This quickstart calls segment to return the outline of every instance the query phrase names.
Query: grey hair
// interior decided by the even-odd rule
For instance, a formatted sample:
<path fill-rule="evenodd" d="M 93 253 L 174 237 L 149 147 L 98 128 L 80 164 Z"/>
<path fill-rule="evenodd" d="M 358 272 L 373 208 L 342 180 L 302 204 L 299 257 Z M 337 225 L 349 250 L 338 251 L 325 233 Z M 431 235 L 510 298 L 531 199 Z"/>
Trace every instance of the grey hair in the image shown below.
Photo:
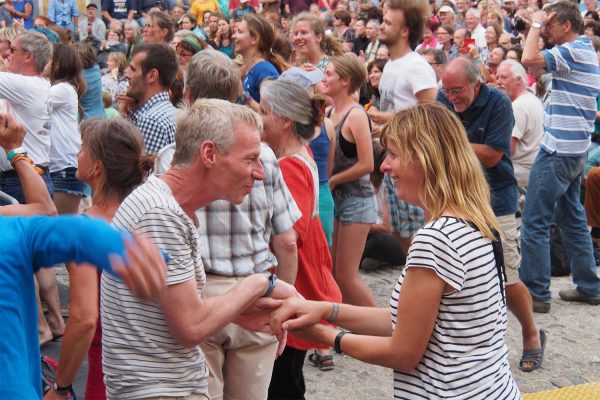
<path fill-rule="evenodd" d="M 454 60 L 463 60 L 464 65 L 463 74 L 470 84 L 474 84 L 482 81 L 482 72 L 480 67 L 478 63 L 471 59 L 463 56 L 459 56 Z"/>
<path fill-rule="evenodd" d="M 15 36 L 14 40 L 19 39 L 23 51 L 34 54 L 36 70 L 41 73 L 51 58 L 53 50 L 52 43 L 41 33 L 29 31 L 21 32 Z"/>
<path fill-rule="evenodd" d="M 174 37 L 179 37 L 177 38 L 183 39 L 189 37 L 196 37 L 196 36 L 191 30 L 187 30 L 183 29 L 176 32 L 175 31 Z"/>
<path fill-rule="evenodd" d="M 473 14 L 476 18 L 480 18 L 480 14 L 479 10 L 478 10 L 474 8 L 469 8 L 465 13 L 465 15 L 469 14 Z"/>
<path fill-rule="evenodd" d="M 134 36 L 134 40 L 137 41 L 139 40 L 142 34 L 142 30 L 140 26 L 135 20 L 133 20 L 125 22 L 124 27 L 127 28 L 131 28 L 133 31 Z"/>
<path fill-rule="evenodd" d="M 302 142 L 306 142 L 314 136 L 314 129 L 321 115 L 315 115 L 315 109 L 311 98 L 308 92 L 304 87 L 293 81 L 284 78 L 274 81 L 268 81 L 261 87 L 261 102 L 269 106 L 274 114 L 278 116 L 290 119 L 293 123 L 293 131 Z"/>
<path fill-rule="evenodd" d="M 428 49 L 419 50 L 419 53 L 424 56 L 427 55 L 431 55 L 433 58 L 436 64 L 445 65 L 447 62 L 447 56 L 445 52 L 441 49 L 433 48 L 426 48 Z"/>
<path fill-rule="evenodd" d="M 510 69 L 512 73 L 515 78 L 520 78 L 521 80 L 522 86 L 526 87 L 528 82 L 526 71 L 524 67 L 518 62 L 514 60 L 504 60 L 500 65 L 504 64 L 510 66 Z"/>
<path fill-rule="evenodd" d="M 379 31 L 380 27 L 380 22 L 376 19 L 370 19 L 367 23 L 366 25 L 371 24 L 375 26 L 378 31 Z"/>
<path fill-rule="evenodd" d="M 201 144 L 210 141 L 214 143 L 220 153 L 227 154 L 234 142 L 234 128 L 242 123 L 262 133 L 262 122 L 258 114 L 246 107 L 235 104 L 225 100 L 217 99 L 199 99 L 180 113 L 176 119 L 175 141 L 177 143 L 171 166 L 188 167 L 196 160 Z"/>
<path fill-rule="evenodd" d="M 206 49 L 194 55 L 188 64 L 185 85 L 190 91 L 193 100 L 204 98 L 214 98 L 235 101 L 241 92 L 241 73 L 239 67 L 227 56 L 222 52 L 211 49 Z"/>

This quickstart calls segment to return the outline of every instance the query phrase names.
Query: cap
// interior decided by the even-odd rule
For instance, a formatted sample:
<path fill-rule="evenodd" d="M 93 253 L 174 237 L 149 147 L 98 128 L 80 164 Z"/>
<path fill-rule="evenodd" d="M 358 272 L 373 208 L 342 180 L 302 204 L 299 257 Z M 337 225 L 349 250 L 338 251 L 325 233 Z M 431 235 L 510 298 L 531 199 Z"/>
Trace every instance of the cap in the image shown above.
<path fill-rule="evenodd" d="M 86 9 L 91 7 L 97 9 L 98 9 L 98 6 L 94 3 L 89 3 L 86 7 Z"/>
<path fill-rule="evenodd" d="M 438 13 L 445 13 L 449 12 L 453 14 L 454 14 L 454 11 L 451 6 L 445 5 L 439 8 Z"/>
<path fill-rule="evenodd" d="M 294 82 L 308 89 L 312 86 L 320 82 L 323 78 L 323 73 L 318 69 L 310 71 L 305 71 L 304 69 L 297 67 L 292 67 L 285 71 L 281 74 L 280 79 L 286 79 Z"/>

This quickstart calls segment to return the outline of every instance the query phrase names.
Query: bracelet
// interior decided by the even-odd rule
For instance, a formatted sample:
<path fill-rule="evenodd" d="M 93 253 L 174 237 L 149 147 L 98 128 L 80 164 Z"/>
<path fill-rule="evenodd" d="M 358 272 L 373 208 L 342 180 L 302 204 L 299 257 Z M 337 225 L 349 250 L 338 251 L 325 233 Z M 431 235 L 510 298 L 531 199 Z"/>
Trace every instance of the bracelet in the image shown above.
<path fill-rule="evenodd" d="M 332 303 L 332 310 L 330 316 L 325 320 L 328 322 L 334 324 L 337 319 L 339 312 L 339 304 L 337 303 Z"/>
<path fill-rule="evenodd" d="M 17 147 L 12 150 L 7 154 L 7 158 L 9 162 L 12 162 L 12 159 L 18 154 L 27 156 L 27 152 L 25 148 L 21 146 Z"/>
<path fill-rule="evenodd" d="M 336 336 L 334 342 L 334 351 L 338 354 L 342 354 L 341 345 L 341 340 L 343 336 L 350 332 L 346 330 L 341 330 Z"/>
<path fill-rule="evenodd" d="M 20 154 L 20 153 L 15 155 L 11 158 L 10 163 L 14 170 L 16 162 L 23 160 L 27 161 L 29 164 L 33 165 L 33 161 L 25 154 Z"/>
<path fill-rule="evenodd" d="M 272 293 L 275 288 L 276 285 L 275 282 L 277 280 L 277 276 L 273 273 L 272 273 L 266 277 L 268 281 L 269 285 L 266 292 L 264 293 L 262 297 L 269 297 Z"/>

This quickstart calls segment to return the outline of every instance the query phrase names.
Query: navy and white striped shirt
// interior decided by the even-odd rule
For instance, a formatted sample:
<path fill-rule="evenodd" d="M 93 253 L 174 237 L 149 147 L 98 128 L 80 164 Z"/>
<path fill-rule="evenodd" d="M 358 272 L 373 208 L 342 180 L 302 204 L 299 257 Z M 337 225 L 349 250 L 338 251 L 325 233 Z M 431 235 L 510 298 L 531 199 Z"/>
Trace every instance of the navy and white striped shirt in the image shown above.
<path fill-rule="evenodd" d="M 392 319 L 395 329 L 398 301 L 406 271 L 410 268 L 430 268 L 455 291 L 443 294 L 433 332 L 421 361 L 413 372 L 394 371 L 394 398 L 402 399 L 520 399 L 520 392 L 510 372 L 507 355 L 508 349 L 504 341 L 507 323 L 507 310 L 502 297 L 492 245 L 480 232 L 453 217 L 442 217 L 425 225 L 415 236 L 408 253 L 407 266 L 402 273 L 392 295 L 390 302 Z"/>
<path fill-rule="evenodd" d="M 596 54 L 588 37 L 581 37 L 575 40 L 542 52 L 545 59 L 548 72 L 552 73 L 552 89 L 544 120 L 544 128 L 545 132 L 540 147 L 549 152 L 564 156 L 579 156 L 586 153 L 590 145 L 590 139 L 593 132 L 597 109 L 596 99 L 600 92 L 600 71 Z"/>

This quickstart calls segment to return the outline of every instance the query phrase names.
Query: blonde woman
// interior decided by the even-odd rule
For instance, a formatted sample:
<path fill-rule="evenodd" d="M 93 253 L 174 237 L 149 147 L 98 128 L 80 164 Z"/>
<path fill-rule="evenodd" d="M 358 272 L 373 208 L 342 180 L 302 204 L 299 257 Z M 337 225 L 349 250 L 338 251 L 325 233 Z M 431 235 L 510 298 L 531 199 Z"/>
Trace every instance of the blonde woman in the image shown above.
<path fill-rule="evenodd" d="M 396 187 L 399 198 L 422 207 L 429 222 L 416 234 L 409 251 L 406 265 L 392 294 L 389 308 L 361 307 L 295 299 L 286 301 L 273 317 L 273 328 L 292 331 L 294 335 L 332 345 L 336 351 L 366 362 L 394 369 L 394 398 L 429 399 L 447 398 L 520 399 L 520 393 L 510 371 L 507 358 L 508 350 L 504 340 L 507 325 L 501 244 L 497 237 L 498 225 L 490 205 L 490 190 L 477 158 L 472 150 L 461 122 L 454 114 L 438 104 L 430 103 L 398 112 L 383 129 L 382 142 L 389 152 L 381 169 L 399 183 Z M 351 333 L 320 324 L 322 319 L 350 329 Z"/>
<path fill-rule="evenodd" d="M 329 62 L 329 57 L 340 55 L 345 53 L 341 43 L 334 37 L 326 34 L 323 25 L 318 18 L 308 12 L 302 12 L 296 16 L 292 22 L 291 37 L 296 53 L 296 63 L 301 66 L 306 70 L 318 69 L 324 72 Z"/>

